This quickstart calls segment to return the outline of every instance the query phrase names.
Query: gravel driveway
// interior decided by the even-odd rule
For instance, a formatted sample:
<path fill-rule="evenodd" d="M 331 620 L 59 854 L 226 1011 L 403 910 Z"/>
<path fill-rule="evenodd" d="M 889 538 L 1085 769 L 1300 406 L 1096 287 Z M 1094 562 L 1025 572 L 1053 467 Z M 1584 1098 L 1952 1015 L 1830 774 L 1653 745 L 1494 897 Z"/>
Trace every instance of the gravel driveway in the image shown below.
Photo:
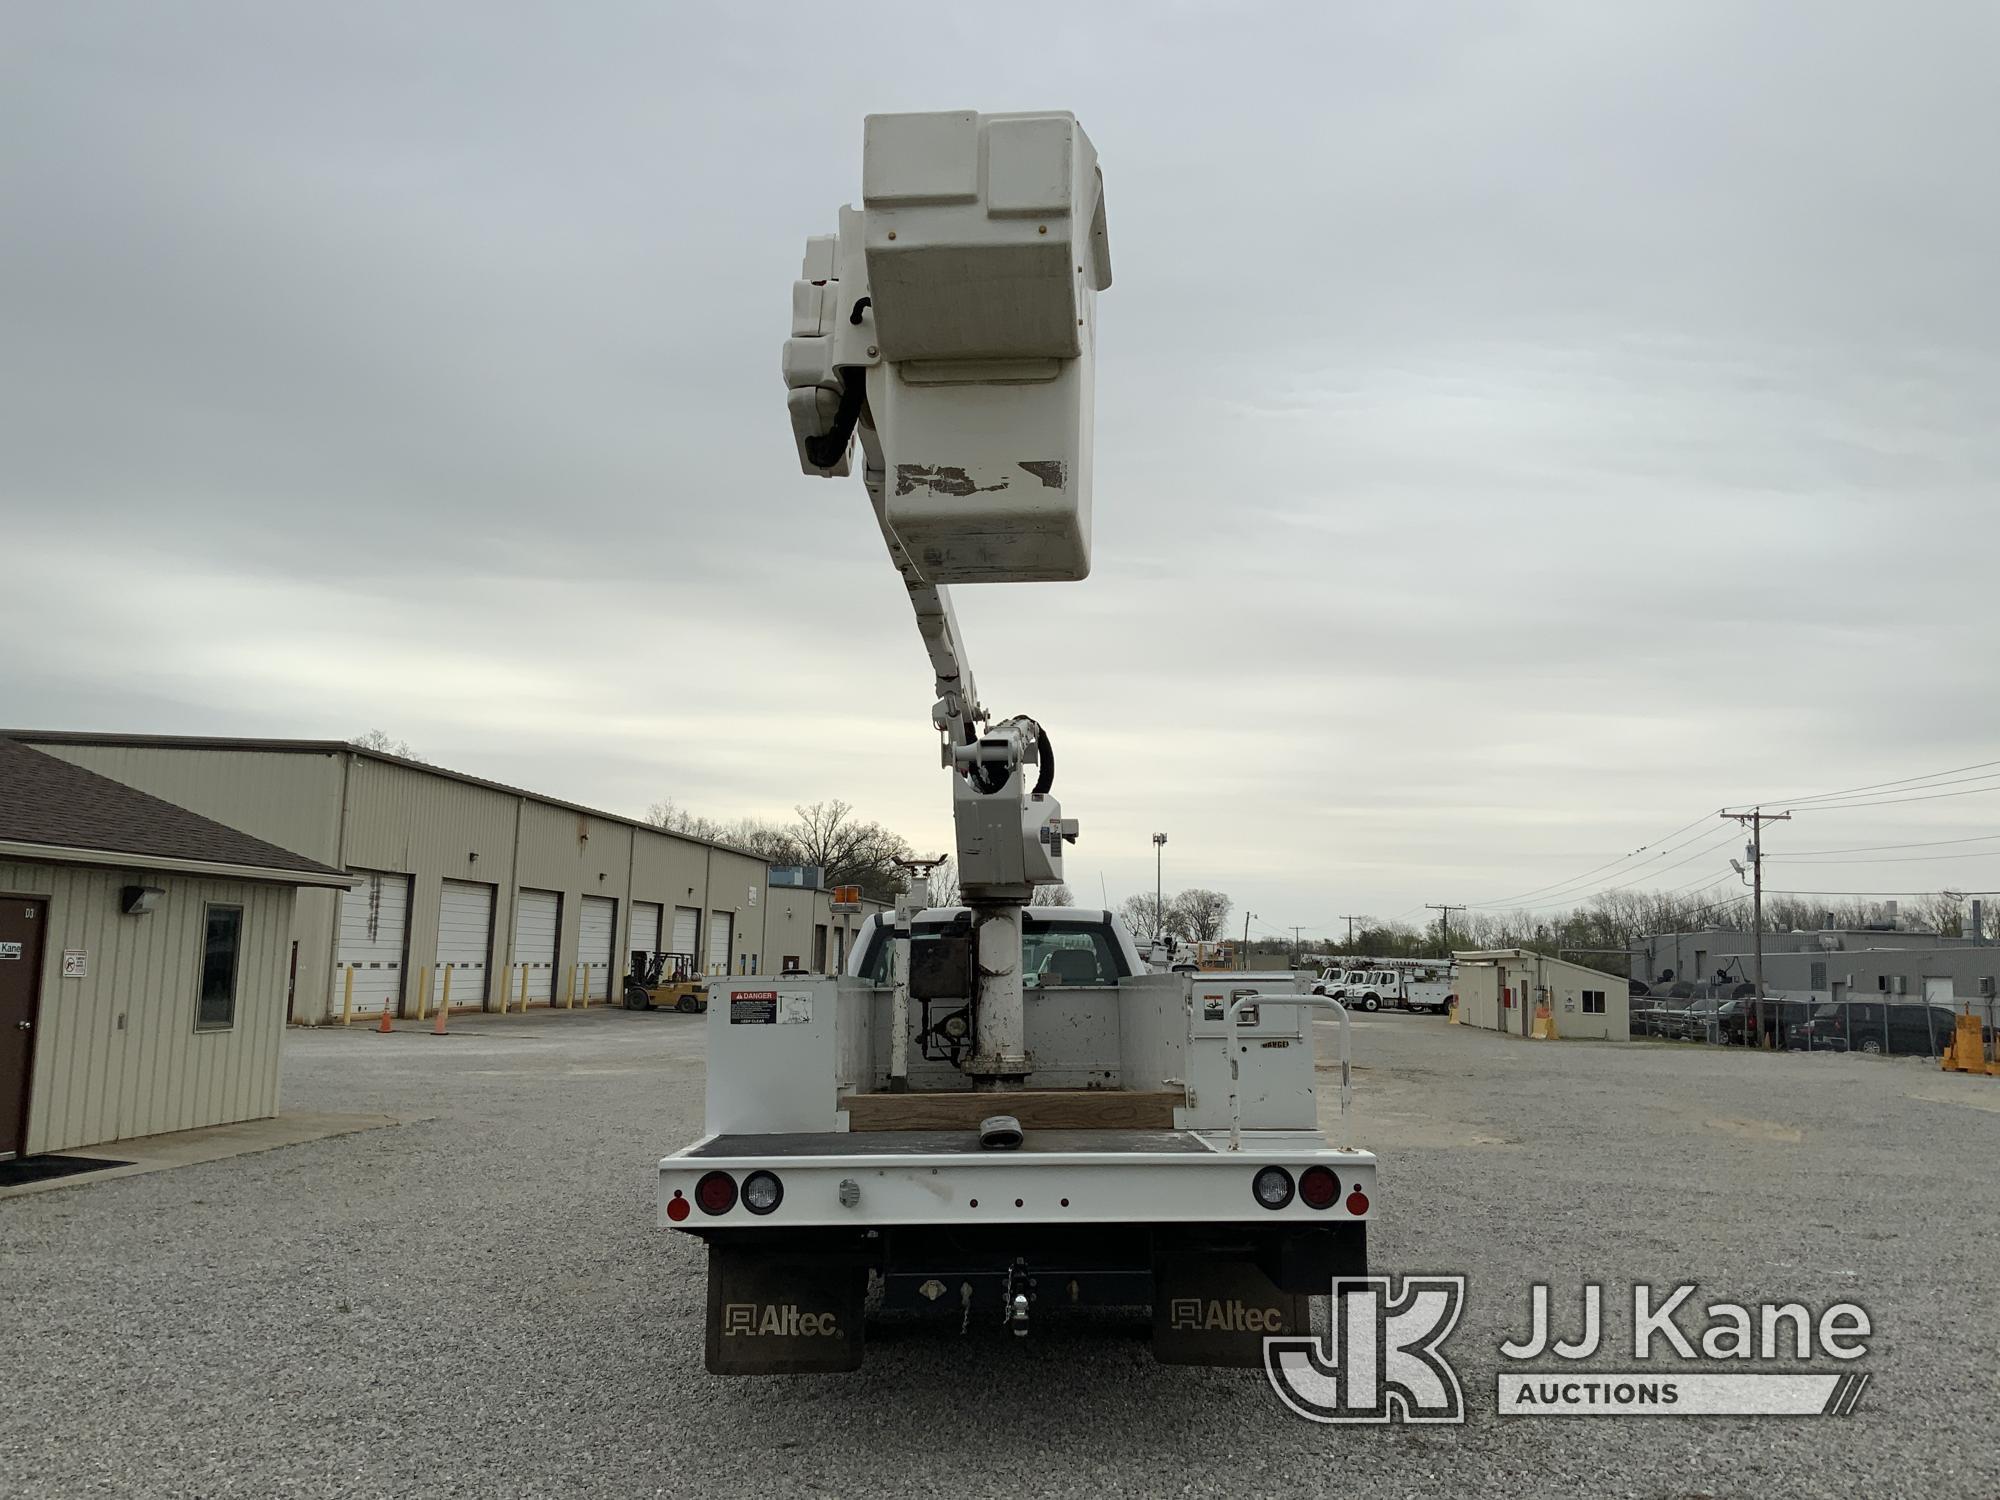
<path fill-rule="evenodd" d="M 1357 1022 L 1357 1139 L 1383 1154 L 1376 1268 L 1468 1274 L 1468 1312 L 1449 1346 L 1472 1408 L 1463 1427 L 1321 1428 L 1284 1415 L 1258 1373 L 1164 1368 L 1125 1324 L 903 1335 L 874 1342 L 858 1376 L 721 1382 L 702 1372 L 702 1263 L 696 1243 L 652 1229 L 651 1164 L 699 1129 L 703 1048 L 700 1018 L 593 1011 L 455 1024 L 453 1035 L 296 1032 L 286 1039 L 286 1107 L 394 1113 L 417 1124 L 1 1203 L 0 1494 L 398 1496 L 1180 1494 L 1982 1495 L 2000 1493 L 1991 1423 L 2000 1358 L 2000 1301 L 1991 1278 L 2000 1213 L 2000 1081 L 1946 1076 L 1916 1062 L 1653 1045 L 1528 1044 L 1397 1014 Z M 1497 1418 L 1498 1340 L 1525 1331 L 1528 1282 L 1547 1279 L 1566 1322 L 1582 1281 L 1702 1283 L 1701 1299 L 1861 1301 L 1876 1320 L 1866 1400 L 1846 1419 Z"/>

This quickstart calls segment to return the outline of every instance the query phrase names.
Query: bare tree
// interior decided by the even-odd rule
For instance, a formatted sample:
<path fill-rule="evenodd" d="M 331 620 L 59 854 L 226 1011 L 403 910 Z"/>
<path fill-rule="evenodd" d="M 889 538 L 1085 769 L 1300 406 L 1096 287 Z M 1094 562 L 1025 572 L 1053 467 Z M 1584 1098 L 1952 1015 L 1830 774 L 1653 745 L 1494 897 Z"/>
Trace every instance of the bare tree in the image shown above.
<path fill-rule="evenodd" d="M 1072 907 L 1076 904 L 1074 895 L 1066 883 L 1050 883 L 1037 885 L 1034 889 L 1029 905 L 1037 907 Z"/>
<path fill-rule="evenodd" d="M 350 738 L 349 743 L 359 748 L 424 764 L 429 764 L 428 760 L 416 752 L 407 741 L 393 738 L 380 728 L 373 728 Z"/>
<path fill-rule="evenodd" d="M 893 901 L 904 878 L 895 861 L 911 857 L 913 852 L 906 840 L 877 823 L 860 821 L 849 804 L 838 798 L 795 807 L 797 820 L 788 831 L 798 847 L 801 863 L 820 866 L 829 885 L 856 884 L 870 898 Z"/>
<path fill-rule="evenodd" d="M 747 817 L 724 822 L 680 807 L 670 799 L 652 803 L 646 812 L 646 821 L 669 832 L 739 848 L 779 865 L 808 863 L 801 858 L 793 831 Z"/>
<path fill-rule="evenodd" d="M 1168 910 L 1170 926 L 1175 935 L 1190 941 L 1214 941 L 1220 939 L 1232 907 L 1230 899 L 1222 893 L 1201 888 L 1192 888 L 1176 894 L 1171 900 Z"/>
<path fill-rule="evenodd" d="M 931 872 L 928 902 L 931 907 L 954 907 L 961 904 L 961 892 L 954 858 L 948 857 Z"/>
<path fill-rule="evenodd" d="M 1151 943 L 1168 937 L 1165 906 L 1157 901 L 1151 892 L 1127 897 L 1116 909 L 1116 915 L 1140 943 Z"/>

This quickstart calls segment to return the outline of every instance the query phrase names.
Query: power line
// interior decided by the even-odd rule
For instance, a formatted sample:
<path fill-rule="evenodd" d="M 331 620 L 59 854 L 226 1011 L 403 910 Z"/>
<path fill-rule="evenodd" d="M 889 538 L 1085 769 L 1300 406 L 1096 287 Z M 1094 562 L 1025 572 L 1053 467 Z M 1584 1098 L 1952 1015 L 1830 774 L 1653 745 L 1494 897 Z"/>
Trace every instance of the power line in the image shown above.
<path fill-rule="evenodd" d="M 1938 778 L 2000 765 L 2000 759 L 1906 778 L 1837 791 L 1780 798 L 1764 799 L 1770 804 L 1796 806 L 1804 803 L 1844 797 L 1864 792 L 1900 786 L 1907 786 L 1912 783 L 1934 781 Z"/>
<path fill-rule="evenodd" d="M 1879 850 L 1937 847 L 1941 846 L 2000 839 L 2000 834 L 1994 834 L 1952 839 L 1813 850 L 1799 850 L 1781 857 L 1790 859 L 1810 856 L 1873 852 Z M 1775 859 L 1782 856 L 1770 856 Z"/>
<path fill-rule="evenodd" d="M 2000 782 L 1993 785 L 1970 788 L 1960 791 L 1866 800 L 1866 801 L 1832 803 L 1799 807 L 1798 812 L 1815 813 L 1822 811 L 1837 811 L 1929 800 L 1939 800 L 2000 791 Z"/>
<path fill-rule="evenodd" d="M 2000 851 L 1990 850 L 1956 854 L 1907 856 L 1869 859 L 1801 859 L 1795 856 L 1770 855 L 1766 858 L 1773 862 L 1793 862 L 1834 865 L 1850 864 L 1871 865 L 1883 863 L 1930 862 L 2000 858 Z"/>
<path fill-rule="evenodd" d="M 1582 873 L 1517 895 L 1486 902 L 1471 904 L 1474 909 L 1494 909 L 1511 906 L 1537 896 L 1571 886 L 1581 886 L 1596 874 L 1632 859 L 1657 845 L 1665 845 L 1635 868 L 1640 868 L 1695 841 L 1698 836 L 1673 844 L 1667 843 L 1681 834 L 1705 824 L 1711 813 L 1704 813 L 1699 818 L 1628 853 Z"/>
<path fill-rule="evenodd" d="M 1707 843 L 1682 859 L 1625 882 L 1571 893 L 1552 901 L 1521 909 L 1532 911 L 1545 911 L 1568 905 L 1575 905 L 1597 896 L 1603 895 L 1644 883 L 1711 853 L 1716 849 L 1733 842 L 1739 836 L 1732 831 Z M 1475 909 L 1492 909 L 1480 906 Z"/>
<path fill-rule="evenodd" d="M 1787 890 L 1772 889 L 1769 894 L 1781 895 L 1846 896 L 1850 897 L 1871 896 L 1930 896 L 1935 895 L 1968 896 L 2000 895 L 2000 890 L 1964 890 L 1956 888 L 1933 891 L 1918 891 L 1905 888 L 1897 889 L 1857 891 Z"/>

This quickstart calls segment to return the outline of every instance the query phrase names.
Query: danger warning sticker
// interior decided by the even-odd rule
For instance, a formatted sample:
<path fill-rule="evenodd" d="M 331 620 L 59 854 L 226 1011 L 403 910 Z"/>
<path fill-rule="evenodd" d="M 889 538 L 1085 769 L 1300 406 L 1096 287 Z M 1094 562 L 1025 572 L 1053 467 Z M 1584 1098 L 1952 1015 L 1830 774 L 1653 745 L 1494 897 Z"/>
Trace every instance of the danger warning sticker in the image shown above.
<path fill-rule="evenodd" d="M 733 991 L 730 996 L 729 1018 L 730 1024 L 776 1024 L 778 993 L 774 990 L 761 991 Z"/>

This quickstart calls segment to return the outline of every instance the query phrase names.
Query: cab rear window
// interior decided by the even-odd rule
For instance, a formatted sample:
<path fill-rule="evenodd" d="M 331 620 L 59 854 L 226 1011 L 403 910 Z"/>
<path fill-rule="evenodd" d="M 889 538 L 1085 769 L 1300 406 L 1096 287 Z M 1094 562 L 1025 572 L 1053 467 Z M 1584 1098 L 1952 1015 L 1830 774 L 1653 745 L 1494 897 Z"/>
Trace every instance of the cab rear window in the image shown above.
<path fill-rule="evenodd" d="M 1027 916 L 1023 923 L 1023 981 L 1025 987 L 1045 987 L 1113 984 L 1130 973 L 1107 921 L 1066 921 Z M 888 926 L 878 923 L 860 973 L 872 984 L 889 985 L 893 943 Z M 913 943 L 922 941 L 927 930 L 936 933 L 944 924 L 917 922 L 912 931 Z"/>

